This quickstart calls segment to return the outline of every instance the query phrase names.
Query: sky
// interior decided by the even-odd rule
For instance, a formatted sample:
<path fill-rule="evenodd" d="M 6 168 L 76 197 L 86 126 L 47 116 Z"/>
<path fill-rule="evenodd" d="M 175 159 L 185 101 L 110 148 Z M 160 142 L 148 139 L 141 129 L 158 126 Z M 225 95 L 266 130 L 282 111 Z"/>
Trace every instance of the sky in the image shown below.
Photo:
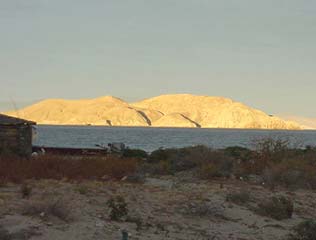
<path fill-rule="evenodd" d="M 18 107 L 46 98 L 64 98 L 68 99 L 93 98 L 108 95 L 116 96 L 128 101 L 134 101 L 163 94 L 180 93 L 228 97 L 264 111 L 270 114 L 288 114 L 309 117 L 316 117 L 316 43 L 316 1 L 310 0 L 134 0 L 0 0 L 0 111 L 9 108 L 14 104 Z"/>

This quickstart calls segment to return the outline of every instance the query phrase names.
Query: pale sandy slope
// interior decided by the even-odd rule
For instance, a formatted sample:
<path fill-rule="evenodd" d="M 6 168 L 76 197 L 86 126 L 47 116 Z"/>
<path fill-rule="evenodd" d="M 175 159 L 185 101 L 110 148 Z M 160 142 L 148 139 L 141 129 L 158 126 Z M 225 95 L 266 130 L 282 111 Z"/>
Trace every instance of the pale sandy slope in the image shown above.
<path fill-rule="evenodd" d="M 294 121 L 298 123 L 305 129 L 313 130 L 316 129 L 316 118 L 308 118 L 299 116 L 283 115 L 279 115 L 281 118 L 290 121 Z"/>
<path fill-rule="evenodd" d="M 253 109 L 241 103 L 232 101 L 231 99 L 220 97 L 197 96 L 186 94 L 178 94 L 174 95 L 164 95 L 148 99 L 135 103 L 130 104 L 120 99 L 110 96 L 94 99 L 68 100 L 58 99 L 51 99 L 45 100 L 20 110 L 7 113 L 7 114 L 24 118 L 30 120 L 35 121 L 39 124 L 45 124 L 96 125 L 129 126 L 183 127 L 224 128 L 250 128 L 273 129 L 297 129 L 301 127 L 293 122 L 288 122 L 276 117 L 272 117 L 259 110 Z"/>

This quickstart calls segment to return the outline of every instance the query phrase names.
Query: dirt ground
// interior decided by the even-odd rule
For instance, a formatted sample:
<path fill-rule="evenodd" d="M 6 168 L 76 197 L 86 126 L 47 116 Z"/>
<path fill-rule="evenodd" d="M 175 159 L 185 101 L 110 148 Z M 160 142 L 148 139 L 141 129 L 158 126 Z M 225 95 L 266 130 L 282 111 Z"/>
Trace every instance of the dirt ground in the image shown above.
<path fill-rule="evenodd" d="M 307 218 L 316 218 L 316 193 L 304 190 L 291 191 L 279 189 L 269 190 L 261 186 L 251 184 L 236 180 L 209 181 L 195 180 L 189 177 L 181 176 L 168 176 L 160 178 L 147 178 L 144 183 L 133 183 L 125 181 L 109 181 L 105 182 L 87 181 L 72 183 L 65 181 L 42 180 L 38 181 L 29 181 L 28 184 L 32 189 L 29 197 L 23 198 L 21 192 L 21 186 L 14 184 L 5 184 L 0 187 L 0 239 L 35 240 L 57 240 L 122 239 L 122 231 L 127 231 L 130 239 L 149 240 L 167 239 L 204 240 L 224 240 L 229 239 L 236 240 L 257 239 L 272 240 L 285 239 L 290 232 L 291 228 Z M 294 213 L 292 218 L 280 221 L 257 214 L 256 209 L 259 203 L 272 196 L 281 194 L 290 198 L 294 201 Z M 109 217 L 109 208 L 106 203 L 111 197 L 121 195 L 126 200 L 129 216 L 121 221 L 112 221 Z M 250 200 L 242 204 L 236 204 L 226 200 L 228 193 L 248 190 L 251 196 Z"/>

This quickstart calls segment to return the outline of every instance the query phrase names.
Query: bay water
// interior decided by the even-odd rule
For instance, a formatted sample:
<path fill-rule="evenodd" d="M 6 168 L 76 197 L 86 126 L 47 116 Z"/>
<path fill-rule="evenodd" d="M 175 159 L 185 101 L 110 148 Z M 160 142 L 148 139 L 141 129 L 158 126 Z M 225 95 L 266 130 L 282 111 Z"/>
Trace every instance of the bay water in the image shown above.
<path fill-rule="evenodd" d="M 159 148 L 176 148 L 197 145 L 205 145 L 214 148 L 222 148 L 230 146 L 239 146 L 252 148 L 259 139 L 269 138 L 284 139 L 289 141 L 293 147 L 303 147 L 307 145 L 316 146 L 316 131 L 307 130 L 301 131 L 269 130 L 221 129 L 182 128 L 165 128 L 131 127 L 108 127 L 86 126 L 61 126 L 37 125 L 37 136 L 34 142 L 35 146 L 76 148 L 97 148 L 97 145 L 106 145 L 112 142 L 123 142 L 127 147 L 134 148 L 138 148 L 150 152 Z"/>

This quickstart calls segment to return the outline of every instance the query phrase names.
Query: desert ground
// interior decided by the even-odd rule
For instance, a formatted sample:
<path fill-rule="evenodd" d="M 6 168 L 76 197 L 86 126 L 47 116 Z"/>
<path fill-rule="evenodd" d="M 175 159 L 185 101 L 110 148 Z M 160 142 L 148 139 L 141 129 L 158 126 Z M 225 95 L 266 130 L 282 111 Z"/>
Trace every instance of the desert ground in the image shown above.
<path fill-rule="evenodd" d="M 26 159 L 4 157 L 0 158 L 0 240 L 67 240 L 120 239 L 157 240 L 161 239 L 198 240 L 316 240 L 316 148 L 293 149 L 288 147 L 287 141 L 266 139 L 257 144 L 256 150 L 237 147 L 215 150 L 205 146 L 198 146 L 176 149 L 159 149 L 149 154 L 139 149 L 127 149 L 121 154 L 112 154 L 101 156 L 44 155 Z"/>
<path fill-rule="evenodd" d="M 128 178 L 120 181 L 85 181 L 77 182 L 49 180 L 27 181 L 28 190 L 25 194 L 22 185 L 16 184 L 5 184 L 0 187 L 0 239 L 33 240 L 76 240 L 99 239 L 122 239 L 122 231 L 127 231 L 130 239 L 140 240 L 155 239 L 221 240 L 228 239 L 236 240 L 271 239 L 286 239 L 292 228 L 305 219 L 316 217 L 316 192 L 301 190 L 291 191 L 279 188 L 271 190 L 259 185 L 239 180 L 202 180 L 194 178 L 194 174 L 188 172 L 177 174 L 173 176 L 165 176 L 153 178 L 147 176 L 142 183 L 131 182 Z M 272 196 L 282 195 L 291 199 L 294 203 L 294 212 L 292 218 L 284 220 L 277 220 L 257 213 L 258 205 Z M 115 196 L 122 196 L 127 203 L 128 214 L 123 219 L 115 221 L 110 219 L 110 210 L 106 201 Z M 249 198 L 239 201 L 229 200 L 227 196 L 234 193 L 245 193 L 249 193 Z"/>

